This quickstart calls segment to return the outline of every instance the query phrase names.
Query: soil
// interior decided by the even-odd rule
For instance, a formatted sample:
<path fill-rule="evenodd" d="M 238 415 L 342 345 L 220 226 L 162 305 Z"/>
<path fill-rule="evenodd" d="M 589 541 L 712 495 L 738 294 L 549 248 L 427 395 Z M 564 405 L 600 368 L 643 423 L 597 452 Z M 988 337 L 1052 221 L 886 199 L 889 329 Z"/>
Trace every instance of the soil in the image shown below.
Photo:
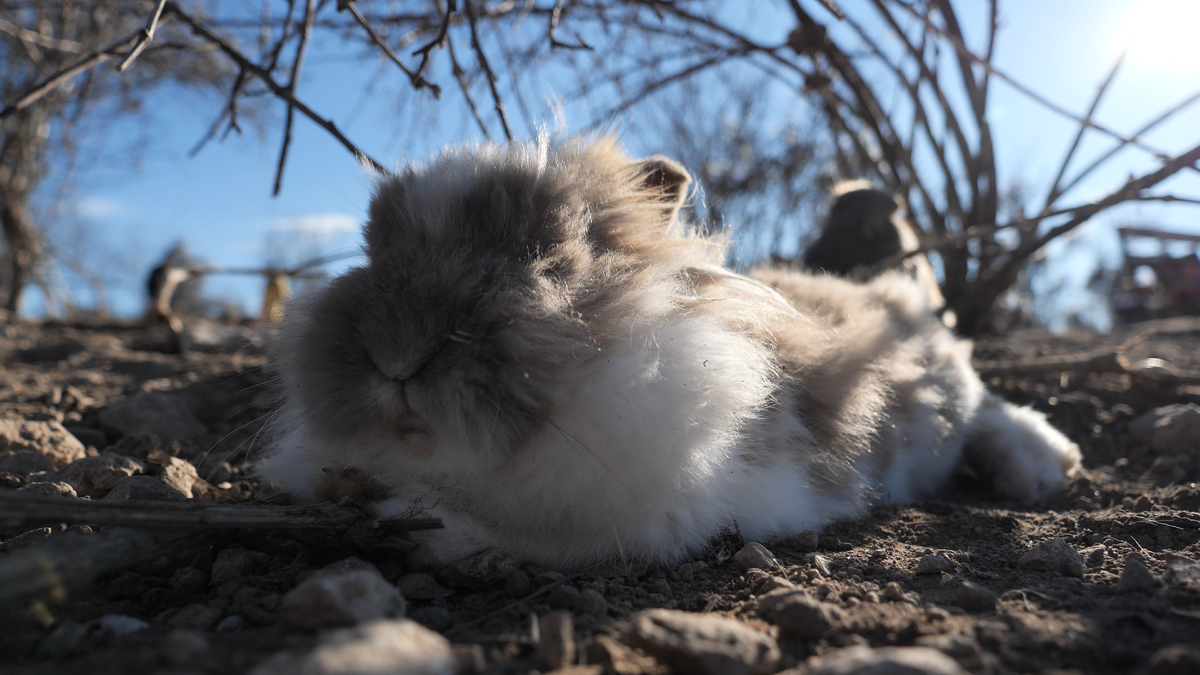
<path fill-rule="evenodd" d="M 834 524 L 816 536 L 766 544 L 778 562 L 770 569 L 742 569 L 732 555 L 744 546 L 735 533 L 714 543 L 710 553 L 670 569 L 618 563 L 568 576 L 530 566 L 486 585 L 427 600 L 408 599 L 407 615 L 450 638 L 468 658 L 463 669 L 492 673 L 535 672 L 537 664 L 530 617 L 571 610 L 582 662 L 604 661 L 604 636 L 622 636 L 629 615 L 652 606 L 724 615 L 778 638 L 784 657 L 775 669 L 806 673 L 814 657 L 848 645 L 934 647 L 973 673 L 1183 673 L 1200 663 L 1200 569 L 1192 561 L 1200 559 L 1200 445 L 1153 450 L 1130 433 L 1130 422 L 1158 406 L 1200 402 L 1200 387 L 1165 384 L 1117 374 L 1054 373 L 987 380 L 992 391 L 1043 411 L 1083 449 L 1085 473 L 1060 495 L 1035 505 L 997 502 L 970 476 L 962 475 L 940 501 L 874 508 L 861 518 Z M 244 673 L 280 650 L 310 646 L 315 634 L 284 620 L 279 599 L 309 572 L 352 555 L 369 560 L 391 582 L 410 572 L 401 556 L 357 551 L 279 532 L 199 532 L 185 549 L 106 574 L 87 586 L 30 606 L 0 609 L 0 671 L 7 673 Z M 281 498 L 252 478 L 262 425 L 269 414 L 267 361 L 257 338 L 208 352 L 169 353 L 166 330 L 142 325 L 21 324 L 6 326 L 0 342 L 0 417 L 60 421 L 95 454 L 157 442 L 144 434 L 123 440 L 124 431 L 101 419 L 105 407 L 141 392 L 165 392 L 183 399 L 203 430 L 160 441 L 163 449 L 198 468 L 194 497 L 219 503 Z M 1138 328 L 1102 335 L 1080 332 L 1056 336 L 1034 329 L 976 343 L 976 358 L 991 361 L 1075 353 L 1119 345 Z M 832 629 L 804 640 L 781 632 L 759 612 L 757 597 L 790 581 L 839 611 Z M 1161 334 L 1137 345 L 1130 359 L 1160 358 L 1181 369 L 1200 370 L 1200 331 Z M 1059 539 L 1083 557 L 1082 568 L 1047 570 L 1021 560 L 1034 546 Z M 227 583 L 208 584 L 216 558 L 227 549 L 245 550 L 251 563 Z M 652 657 L 603 666 L 621 673 L 669 671 Z M 0 531 L 5 556 L 44 535 Z M 39 478 L 12 472 L 0 475 L 2 490 L 15 490 Z M 1153 576 L 1120 583 L 1123 571 L 1141 561 Z M 142 620 L 132 632 L 113 629 L 114 615 Z M 964 581 L 987 589 L 964 592 Z M 242 326 L 251 339 L 259 329 Z"/>

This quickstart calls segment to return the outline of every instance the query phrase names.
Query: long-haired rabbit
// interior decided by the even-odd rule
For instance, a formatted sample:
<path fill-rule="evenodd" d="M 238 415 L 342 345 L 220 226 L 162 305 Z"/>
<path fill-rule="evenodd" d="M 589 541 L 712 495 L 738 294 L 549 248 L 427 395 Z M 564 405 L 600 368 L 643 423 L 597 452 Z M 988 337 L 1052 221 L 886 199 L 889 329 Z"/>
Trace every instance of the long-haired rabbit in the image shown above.
<path fill-rule="evenodd" d="M 970 343 L 958 340 L 928 311 L 928 295 L 903 274 L 889 273 L 865 285 L 769 268 L 747 277 L 723 269 L 720 243 L 685 232 L 676 215 L 691 179 L 681 167 L 666 159 L 631 160 L 609 139 L 464 147 L 379 180 L 364 231 L 367 262 L 290 307 L 273 357 L 283 396 L 274 454 L 263 471 L 303 500 L 337 498 L 343 472 L 350 468 L 379 488 L 379 514 L 420 513 L 442 517 L 446 529 L 421 534 L 419 555 L 428 562 L 451 561 L 489 547 L 504 547 L 522 559 L 564 569 L 619 555 L 668 562 L 698 551 L 724 528 L 736 527 L 748 539 L 769 541 L 861 512 L 869 503 L 910 501 L 933 494 L 962 459 L 987 473 L 998 495 L 1033 500 L 1056 491 L 1079 464 L 1079 450 L 1034 411 L 1010 405 L 988 394 L 969 364 Z"/>

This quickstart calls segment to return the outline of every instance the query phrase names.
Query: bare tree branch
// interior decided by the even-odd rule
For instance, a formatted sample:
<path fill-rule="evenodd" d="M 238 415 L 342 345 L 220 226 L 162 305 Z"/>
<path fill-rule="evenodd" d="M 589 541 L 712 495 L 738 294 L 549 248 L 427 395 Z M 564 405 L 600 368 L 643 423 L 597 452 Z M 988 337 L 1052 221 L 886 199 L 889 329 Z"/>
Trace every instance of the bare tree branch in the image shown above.
<path fill-rule="evenodd" d="M 493 98 L 495 108 L 504 130 L 506 139 L 512 140 L 513 136 L 509 126 L 503 103 L 496 85 L 496 77 L 491 68 L 478 37 L 476 22 L 476 16 L 472 1 L 464 0 L 464 5 L 470 29 L 472 47 L 475 52 L 477 60 L 484 72 Z"/>
<path fill-rule="evenodd" d="M 363 28 L 374 43 L 382 49 L 385 53 L 408 77 L 413 87 L 417 89 L 425 88 L 429 89 L 435 98 L 440 98 L 441 92 L 440 87 L 429 82 L 417 72 L 410 70 L 398 57 L 394 52 L 373 29 L 370 24 L 357 8 L 352 0 L 343 2 L 339 0 L 339 9 L 344 7 L 349 10 L 354 18 Z"/>
<path fill-rule="evenodd" d="M 287 91 L 294 95 L 295 89 L 301 73 L 317 10 L 316 0 L 307 0 L 303 22 L 303 26 L 287 87 Z M 287 107 L 284 129 L 284 135 L 280 151 L 273 191 L 273 195 L 277 196 L 280 192 L 282 185 L 282 179 L 292 135 L 292 127 L 295 107 L 289 103 Z"/>
<path fill-rule="evenodd" d="M 158 24 L 167 0 L 160 0 L 153 13 L 148 21 L 146 26 L 139 34 L 138 39 L 129 52 L 117 67 L 117 72 L 123 73 L 152 41 Z"/>

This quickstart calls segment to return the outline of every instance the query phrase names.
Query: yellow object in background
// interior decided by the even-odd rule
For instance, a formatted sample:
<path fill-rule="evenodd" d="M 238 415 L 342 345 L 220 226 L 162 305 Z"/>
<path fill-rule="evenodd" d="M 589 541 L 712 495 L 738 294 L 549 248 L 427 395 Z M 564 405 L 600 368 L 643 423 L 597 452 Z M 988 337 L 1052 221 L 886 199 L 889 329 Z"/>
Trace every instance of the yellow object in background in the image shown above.
<path fill-rule="evenodd" d="M 265 288 L 261 316 L 262 320 L 269 322 L 280 322 L 284 317 L 284 303 L 291 297 L 290 281 L 288 275 L 281 273 L 270 274 Z"/>

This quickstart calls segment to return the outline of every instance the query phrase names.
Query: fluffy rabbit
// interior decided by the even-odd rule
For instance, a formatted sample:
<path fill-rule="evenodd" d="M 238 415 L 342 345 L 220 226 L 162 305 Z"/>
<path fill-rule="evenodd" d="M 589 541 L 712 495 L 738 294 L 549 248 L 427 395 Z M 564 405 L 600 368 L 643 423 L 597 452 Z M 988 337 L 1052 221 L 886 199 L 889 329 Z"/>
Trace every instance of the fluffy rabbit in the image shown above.
<path fill-rule="evenodd" d="M 735 527 L 749 540 L 770 541 L 858 513 L 871 503 L 912 501 L 935 493 L 961 460 L 985 472 L 998 494 L 1012 499 L 1037 499 L 1059 489 L 1079 464 L 1079 450 L 1036 413 L 988 395 L 969 363 L 970 344 L 957 339 L 928 311 L 928 295 L 901 273 L 887 273 L 867 285 L 767 268 L 747 277 L 724 270 L 720 243 L 684 232 L 676 216 L 691 178 L 669 159 L 631 160 L 610 140 L 574 140 L 555 146 L 541 142 L 457 149 L 378 181 L 365 230 L 367 262 L 290 307 L 273 355 L 283 397 L 273 454 L 263 472 L 303 500 L 335 499 L 347 492 L 346 470 L 368 477 L 379 514 L 418 513 L 442 517 L 446 529 L 421 534 L 419 556 L 427 562 L 450 562 L 489 547 L 504 547 L 522 559 L 566 570 L 617 555 L 671 562 L 702 549 L 721 529 Z"/>

